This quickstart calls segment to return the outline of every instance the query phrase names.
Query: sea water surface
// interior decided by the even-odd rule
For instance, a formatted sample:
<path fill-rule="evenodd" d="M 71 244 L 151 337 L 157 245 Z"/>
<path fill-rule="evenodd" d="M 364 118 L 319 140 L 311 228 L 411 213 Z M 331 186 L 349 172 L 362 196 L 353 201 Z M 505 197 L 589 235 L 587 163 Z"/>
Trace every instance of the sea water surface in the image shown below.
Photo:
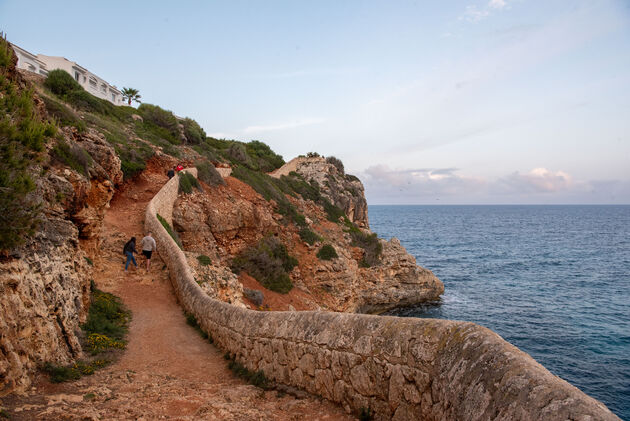
<path fill-rule="evenodd" d="M 370 227 L 383 238 L 397 237 L 416 259 L 418 264 L 431 270 L 445 283 L 445 293 L 440 304 L 395 310 L 389 314 L 471 321 L 488 327 L 530 355 L 552 372 L 604 403 L 622 419 L 630 420 L 630 206 L 369 206 Z"/>

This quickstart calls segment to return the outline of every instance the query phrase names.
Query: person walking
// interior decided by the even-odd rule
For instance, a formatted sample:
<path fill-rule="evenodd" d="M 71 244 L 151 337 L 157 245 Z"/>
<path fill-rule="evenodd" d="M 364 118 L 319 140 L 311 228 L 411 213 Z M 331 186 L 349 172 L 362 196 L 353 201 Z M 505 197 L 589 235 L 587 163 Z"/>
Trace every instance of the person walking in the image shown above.
<path fill-rule="evenodd" d="M 148 272 L 150 269 L 150 265 L 152 253 L 156 248 L 156 244 L 155 240 L 152 236 L 152 233 L 149 231 L 145 237 L 141 240 L 142 248 L 142 253 L 146 258 L 146 268 Z"/>
<path fill-rule="evenodd" d="M 171 168 L 167 171 L 167 175 L 169 179 L 173 178 L 175 174 L 175 168 L 177 167 L 173 166 L 175 167 Z"/>
<path fill-rule="evenodd" d="M 134 262 L 133 263 L 137 269 L 138 266 L 135 259 L 133 254 L 137 252 L 135 248 L 136 244 L 136 239 L 135 237 L 131 237 L 131 239 L 124 245 L 123 252 L 126 256 L 127 257 L 125 267 L 125 271 L 127 271 L 130 262 Z"/>

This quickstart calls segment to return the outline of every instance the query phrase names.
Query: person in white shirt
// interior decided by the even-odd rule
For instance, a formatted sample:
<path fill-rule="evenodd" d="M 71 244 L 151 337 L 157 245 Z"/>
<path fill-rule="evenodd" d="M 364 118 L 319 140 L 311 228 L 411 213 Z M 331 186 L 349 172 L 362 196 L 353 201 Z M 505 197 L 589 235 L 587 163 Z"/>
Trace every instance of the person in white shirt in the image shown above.
<path fill-rule="evenodd" d="M 141 240 L 142 248 L 142 253 L 146 258 L 147 267 L 146 265 L 147 271 L 151 270 L 150 269 L 150 264 L 152 253 L 156 248 L 156 244 L 155 240 L 152 236 L 152 232 L 148 232 L 146 236 Z"/>

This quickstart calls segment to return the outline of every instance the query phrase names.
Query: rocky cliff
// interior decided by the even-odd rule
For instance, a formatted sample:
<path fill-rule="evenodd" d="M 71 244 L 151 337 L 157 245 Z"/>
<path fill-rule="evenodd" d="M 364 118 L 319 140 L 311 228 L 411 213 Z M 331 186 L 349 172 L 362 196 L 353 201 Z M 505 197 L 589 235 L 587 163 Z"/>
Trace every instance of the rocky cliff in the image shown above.
<path fill-rule="evenodd" d="M 263 287 L 258 280 L 243 272 L 239 278 L 246 289 L 259 291 L 263 297 L 262 305 L 276 310 L 297 309 L 325 309 L 350 312 L 379 313 L 398 306 L 405 306 L 439 299 L 444 285 L 428 270 L 417 266 L 416 261 L 395 238 L 389 241 L 378 239 L 368 228 L 367 208 L 362 183 L 356 178 L 345 174 L 321 156 L 296 158 L 271 174 L 287 183 L 306 182 L 321 192 L 321 202 L 305 194 L 286 197 L 305 221 L 302 225 L 290 222 L 280 213 L 275 202 L 266 200 L 249 185 L 229 176 L 225 185 L 205 186 L 204 191 L 179 196 L 173 211 L 173 225 L 180 234 L 185 250 L 208 256 L 217 268 L 228 266 L 233 258 L 270 235 L 280 240 L 297 260 L 297 266 L 289 273 L 295 288 L 284 297 Z M 211 297 L 230 296 L 229 302 L 244 302 L 252 307 L 252 301 L 236 299 L 242 292 L 229 286 L 226 280 L 211 293 Z M 329 260 L 317 257 L 323 245 L 333 246 L 337 256 Z M 340 216 L 331 219 L 324 208 L 330 203 L 338 205 L 346 219 Z M 199 275 L 196 280 L 207 289 L 212 286 Z M 305 230 L 313 234 L 311 241 L 304 238 Z M 371 252 L 373 261 L 369 265 L 365 259 Z"/>
<path fill-rule="evenodd" d="M 43 148 L 21 153 L 30 154 L 30 160 L 23 166 L 5 160 L 2 164 L 3 187 L 9 190 L 14 187 L 7 178 L 20 172 L 34 182 L 33 191 L 29 193 L 39 210 L 37 230 L 19 245 L 3 250 L 0 256 L 0 395 L 27 387 L 36 368 L 44 362 L 68 363 L 82 354 L 79 324 L 85 320 L 89 301 L 91 267 L 84 249 L 96 246 L 105 208 L 114 194 L 116 184 L 122 180 L 121 165 L 113 147 L 107 143 L 103 135 L 90 129 L 81 132 L 69 127 L 56 130 L 56 134 L 42 139 Z M 15 60 L 2 70 L 3 80 L 0 105 L 9 113 L 4 128 L 13 126 L 22 129 L 28 122 L 33 137 L 39 128 L 47 125 L 48 116 L 41 98 L 31 92 L 31 86 L 15 69 Z M 15 117 L 15 104 L 10 98 L 20 96 L 24 104 L 34 104 L 22 109 L 22 121 Z M 0 133 L 3 149 L 16 138 L 9 129 Z M 20 150 L 17 143 L 12 144 L 13 151 Z"/>

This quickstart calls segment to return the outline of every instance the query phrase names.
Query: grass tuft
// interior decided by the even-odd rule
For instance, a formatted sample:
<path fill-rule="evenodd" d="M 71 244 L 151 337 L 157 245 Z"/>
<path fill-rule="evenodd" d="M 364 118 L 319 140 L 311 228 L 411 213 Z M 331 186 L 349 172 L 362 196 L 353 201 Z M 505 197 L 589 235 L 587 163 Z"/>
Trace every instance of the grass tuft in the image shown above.
<path fill-rule="evenodd" d="M 243 270 L 260 282 L 266 288 L 273 291 L 281 293 L 287 293 L 294 287 L 288 273 L 298 264 L 298 260 L 289 255 L 285 246 L 275 237 L 268 236 L 260 240 L 258 244 L 244 251 L 233 259 L 231 265 L 232 270 L 237 273 Z"/>
<path fill-rule="evenodd" d="M 264 390 L 268 390 L 271 389 L 271 383 L 262 370 L 255 371 L 255 372 L 248 369 L 240 363 L 238 362 L 228 354 L 226 354 L 226 360 L 229 360 L 228 367 L 236 376 L 243 379 L 247 381 L 251 384 Z"/>
<path fill-rule="evenodd" d="M 208 266 L 212 264 L 210 257 L 206 255 L 200 255 L 196 257 L 200 265 L 204 266 Z"/>
<path fill-rule="evenodd" d="M 328 244 L 324 244 L 318 252 L 316 256 L 321 260 L 331 260 L 338 257 L 338 255 L 335 249 L 332 245 Z"/>
<path fill-rule="evenodd" d="M 310 245 L 312 245 L 316 242 L 321 240 L 321 237 L 314 232 L 308 228 L 302 228 L 299 232 L 300 239 Z"/>
<path fill-rule="evenodd" d="M 159 221 L 166 230 L 171 237 L 176 243 L 179 247 L 179 248 L 183 250 L 183 246 L 181 240 L 178 235 L 177 233 L 171 226 L 161 215 L 157 214 L 156 215 L 156 216 Z"/>

